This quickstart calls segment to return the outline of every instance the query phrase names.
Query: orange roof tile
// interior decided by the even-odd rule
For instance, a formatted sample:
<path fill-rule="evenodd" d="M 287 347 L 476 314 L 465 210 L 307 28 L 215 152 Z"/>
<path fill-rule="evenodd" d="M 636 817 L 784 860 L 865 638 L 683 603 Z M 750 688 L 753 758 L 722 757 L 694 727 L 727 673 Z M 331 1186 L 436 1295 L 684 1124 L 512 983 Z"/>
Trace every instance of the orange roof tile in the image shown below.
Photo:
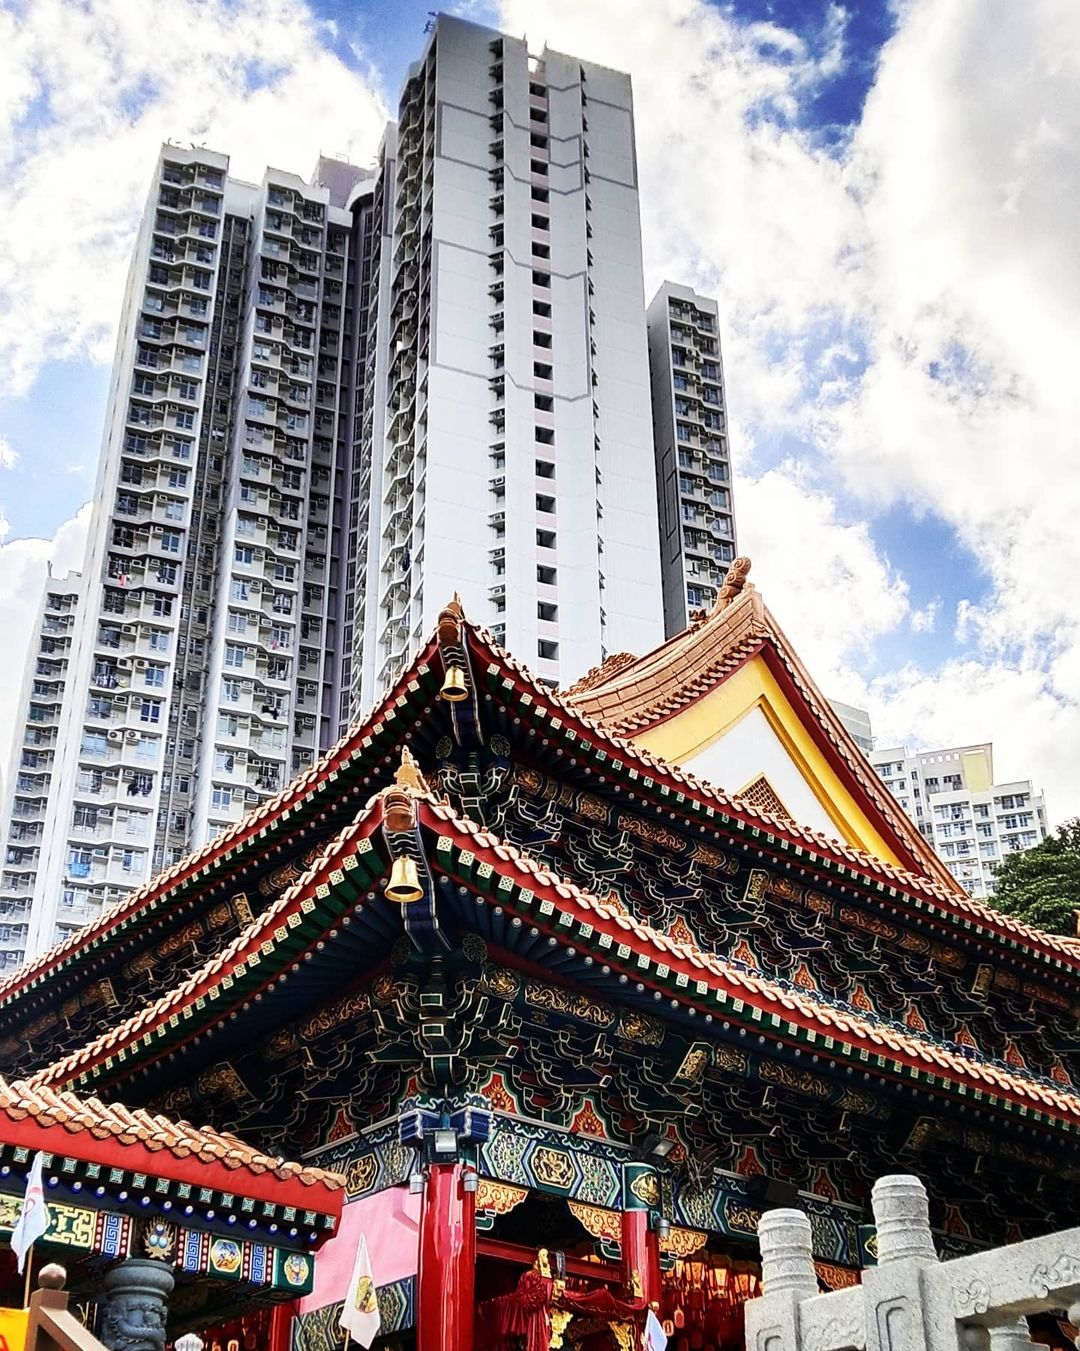
<path fill-rule="evenodd" d="M 139 1109 L 132 1109 L 25 1081 L 0 1080 L 0 1142 L 27 1145 L 53 1153 L 185 1181 L 198 1181 L 206 1187 L 224 1183 L 225 1189 L 261 1199 L 275 1199 L 275 1187 L 267 1185 L 271 1179 L 290 1184 L 290 1194 L 308 1209 L 336 1214 L 341 1206 L 335 1195 L 343 1190 L 346 1180 L 335 1172 L 274 1158 L 248 1145 L 234 1135 L 206 1127 L 199 1128 Z M 141 1146 L 139 1159 L 128 1162 L 123 1152 Z M 161 1157 L 147 1162 L 142 1156 L 145 1150 L 156 1156 L 172 1156 L 173 1164 Z M 109 1144 L 121 1145 L 120 1153 Z"/>

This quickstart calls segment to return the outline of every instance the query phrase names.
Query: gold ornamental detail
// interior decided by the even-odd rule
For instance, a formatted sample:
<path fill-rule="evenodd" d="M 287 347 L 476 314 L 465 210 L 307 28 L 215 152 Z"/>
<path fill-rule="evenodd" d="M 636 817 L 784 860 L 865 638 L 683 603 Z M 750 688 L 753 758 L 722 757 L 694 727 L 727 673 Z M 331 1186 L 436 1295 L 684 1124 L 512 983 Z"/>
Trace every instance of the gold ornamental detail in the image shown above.
<path fill-rule="evenodd" d="M 660 1251 L 672 1254 L 681 1259 L 686 1258 L 697 1252 L 706 1244 L 708 1236 L 706 1232 L 676 1226 L 672 1226 L 666 1238 L 661 1238 L 659 1242 Z"/>
<path fill-rule="evenodd" d="M 536 1149 L 532 1157 L 532 1165 L 536 1178 L 543 1184 L 563 1190 L 568 1190 L 575 1180 L 574 1165 L 569 1155 L 563 1151 L 548 1147 Z"/>
<path fill-rule="evenodd" d="M 619 1212 L 574 1201 L 568 1201 L 569 1209 L 591 1236 L 597 1238 L 621 1243 L 621 1218 Z"/>
<path fill-rule="evenodd" d="M 518 1187 L 484 1178 L 481 1178 L 478 1183 L 476 1198 L 476 1209 L 501 1214 L 509 1213 L 526 1199 L 529 1191 L 525 1188 Z"/>

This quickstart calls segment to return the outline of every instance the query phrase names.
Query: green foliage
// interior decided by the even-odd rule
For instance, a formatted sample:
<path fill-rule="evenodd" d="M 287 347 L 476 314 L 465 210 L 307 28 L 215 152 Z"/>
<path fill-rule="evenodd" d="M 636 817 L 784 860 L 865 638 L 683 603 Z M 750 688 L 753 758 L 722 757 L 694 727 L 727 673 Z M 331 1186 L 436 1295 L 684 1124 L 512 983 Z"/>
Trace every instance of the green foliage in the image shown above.
<path fill-rule="evenodd" d="M 1080 817 L 1066 822 L 1039 844 L 1027 850 L 1010 854 L 995 866 L 996 890 L 992 901 L 995 907 L 1027 923 L 1052 933 L 1073 936 L 1077 933 L 1076 911 L 1080 910 Z"/>

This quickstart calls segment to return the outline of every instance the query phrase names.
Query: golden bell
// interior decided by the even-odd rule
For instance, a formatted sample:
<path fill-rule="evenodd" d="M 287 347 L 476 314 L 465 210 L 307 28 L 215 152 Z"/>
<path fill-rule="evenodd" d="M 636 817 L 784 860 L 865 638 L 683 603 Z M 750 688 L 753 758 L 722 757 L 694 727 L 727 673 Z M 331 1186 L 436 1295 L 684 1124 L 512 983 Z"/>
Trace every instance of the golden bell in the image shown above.
<path fill-rule="evenodd" d="M 468 698 L 468 692 L 462 668 L 455 664 L 447 667 L 443 684 L 440 691 L 440 698 L 450 702 L 459 702 Z"/>
<path fill-rule="evenodd" d="M 403 905 L 423 898 L 423 890 L 420 884 L 417 866 L 410 857 L 399 857 L 394 860 L 389 882 L 383 893 L 388 899 Z"/>

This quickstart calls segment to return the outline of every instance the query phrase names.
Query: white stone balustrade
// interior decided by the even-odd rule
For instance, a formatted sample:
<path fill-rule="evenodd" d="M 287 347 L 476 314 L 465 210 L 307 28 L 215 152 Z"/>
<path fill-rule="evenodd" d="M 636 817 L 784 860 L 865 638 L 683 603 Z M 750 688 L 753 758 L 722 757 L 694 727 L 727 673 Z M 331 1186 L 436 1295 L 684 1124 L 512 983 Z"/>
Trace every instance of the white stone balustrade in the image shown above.
<path fill-rule="evenodd" d="M 1032 1351 L 1024 1315 L 1065 1308 L 1073 1322 L 1080 1321 L 1080 1227 L 947 1262 L 938 1261 L 931 1234 L 925 1188 L 916 1176 L 896 1175 L 878 1179 L 871 1198 L 878 1237 L 878 1265 L 864 1270 L 861 1286 L 818 1295 L 808 1218 L 798 1210 L 777 1210 L 764 1213 L 759 1225 L 764 1294 L 746 1305 L 746 1351 Z"/>

